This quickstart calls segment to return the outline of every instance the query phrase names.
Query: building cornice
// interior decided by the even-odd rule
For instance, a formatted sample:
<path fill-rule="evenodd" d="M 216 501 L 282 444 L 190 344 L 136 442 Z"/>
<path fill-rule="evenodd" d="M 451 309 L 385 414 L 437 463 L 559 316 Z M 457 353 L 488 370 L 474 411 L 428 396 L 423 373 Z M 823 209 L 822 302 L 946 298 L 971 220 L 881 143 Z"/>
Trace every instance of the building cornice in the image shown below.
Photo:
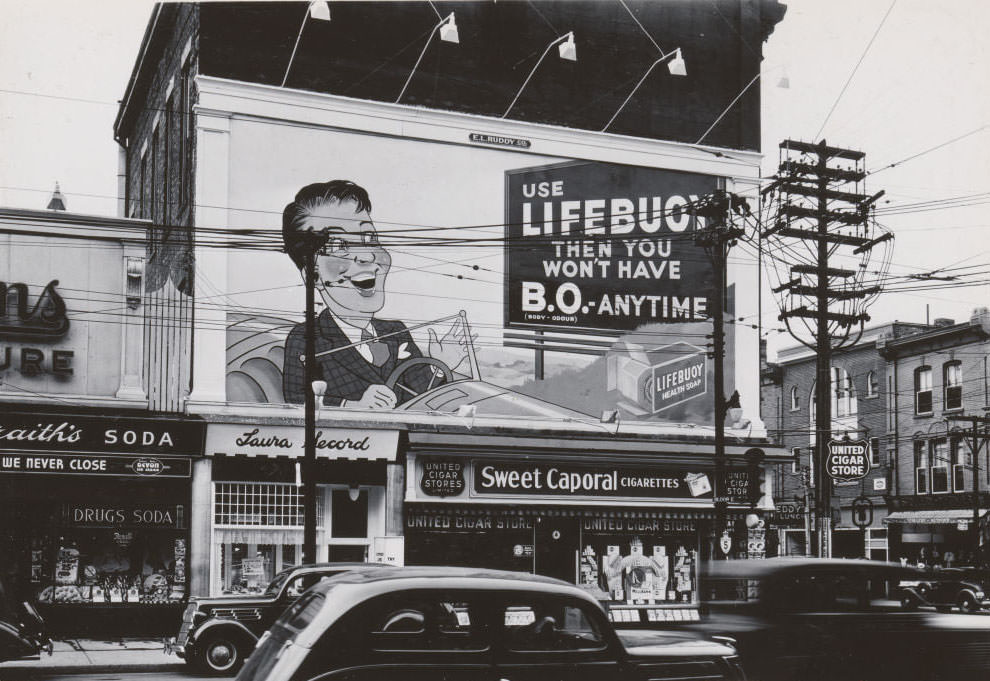
<path fill-rule="evenodd" d="M 128 242 L 137 241 L 144 243 L 151 221 L 64 212 L 0 207 L 0 231 L 7 233 L 19 233 L 34 234 L 41 232 L 46 236 L 93 239 Z"/>
<path fill-rule="evenodd" d="M 976 317 L 966 322 L 949 326 L 939 327 L 899 339 L 891 339 L 879 350 L 886 359 L 894 359 L 902 357 L 915 355 L 967 343 L 984 341 L 990 338 L 990 328 L 985 320 Z"/>
<path fill-rule="evenodd" d="M 196 78 L 199 96 L 196 112 L 199 117 L 230 117 L 267 123 L 290 121 L 294 124 L 406 139 L 413 139 L 482 148 L 494 151 L 637 165 L 728 177 L 743 182 L 756 182 L 759 178 L 762 154 L 750 151 L 730 150 L 497 118 L 472 114 L 366 100 L 200 75 Z M 494 146 L 470 141 L 471 132 L 530 141 L 530 147 Z"/>
<path fill-rule="evenodd" d="M 61 212 L 6 208 L 0 208 L 0 230 L 6 233 L 15 233 L 36 234 L 40 231 L 46 236 L 93 239 L 124 242 L 145 242 L 148 228 L 152 225 L 151 221 Z"/>

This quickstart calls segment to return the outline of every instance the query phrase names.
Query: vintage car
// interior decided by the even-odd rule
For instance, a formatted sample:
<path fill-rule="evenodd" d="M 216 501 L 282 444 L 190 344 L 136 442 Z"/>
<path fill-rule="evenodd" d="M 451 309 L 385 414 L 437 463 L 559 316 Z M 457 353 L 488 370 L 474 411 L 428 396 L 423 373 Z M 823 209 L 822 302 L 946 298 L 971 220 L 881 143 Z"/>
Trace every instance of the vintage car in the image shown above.
<path fill-rule="evenodd" d="M 502 678 L 517 681 L 604 681 L 662 679 L 745 680 L 732 646 L 685 632 L 632 631 L 616 633 L 596 600 L 575 585 L 531 574 L 467 568 L 406 567 L 350 571 L 314 586 L 267 632 L 238 675 L 238 681 L 391 681 L 495 681 Z"/>
<path fill-rule="evenodd" d="M 166 651 L 186 660 L 187 664 L 198 672 L 213 675 L 235 675 L 259 638 L 302 593 L 311 584 L 350 569 L 369 566 L 365 563 L 326 563 L 296 566 L 277 573 L 263 593 L 190 599 L 184 614 L 178 635 L 166 641 Z"/>
<path fill-rule="evenodd" d="M 964 614 L 943 614 L 903 608 L 899 596 L 900 582 L 925 579 L 925 572 L 895 564 L 867 561 L 775 558 L 763 560 L 712 561 L 703 573 L 706 601 L 703 622 L 684 626 L 710 634 L 722 634 L 735 638 L 746 674 L 761 681 L 787 680 L 800 681 L 883 680 L 912 681 L 986 679 L 990 668 L 990 623 L 985 616 Z"/>
<path fill-rule="evenodd" d="M 986 589 L 990 581 L 990 573 L 972 568 L 936 568 L 930 577 L 922 580 L 908 580 L 900 584 L 902 606 L 906 608 L 916 608 L 920 606 L 932 606 L 941 611 L 948 611 L 955 607 L 964 612 L 978 612 L 982 610 L 990 609 L 990 599 L 987 598 Z"/>

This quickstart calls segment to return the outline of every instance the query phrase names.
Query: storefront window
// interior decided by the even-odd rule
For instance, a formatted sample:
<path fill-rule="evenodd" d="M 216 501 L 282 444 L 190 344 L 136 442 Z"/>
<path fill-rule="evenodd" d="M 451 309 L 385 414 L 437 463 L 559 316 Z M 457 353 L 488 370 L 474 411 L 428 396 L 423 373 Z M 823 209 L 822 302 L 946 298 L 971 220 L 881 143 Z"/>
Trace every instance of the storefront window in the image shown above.
<path fill-rule="evenodd" d="M 133 529 L 93 528 L 84 530 L 67 530 L 50 545 L 54 552 L 52 571 L 46 575 L 43 567 L 36 571 L 32 565 L 32 575 L 38 577 L 38 603 L 164 603 L 181 600 L 185 595 L 185 580 L 186 539 L 178 533 L 163 531 L 145 531 Z M 39 566 L 44 566 L 43 551 L 32 551 L 32 558 L 37 557 Z"/>
<path fill-rule="evenodd" d="M 553 515 L 544 517 L 464 509 L 448 511 L 414 510 L 406 513 L 406 560 L 408 564 L 435 564 L 439 561 L 451 565 L 517 570 L 558 577 L 579 585 L 600 600 L 621 603 L 693 604 L 698 602 L 698 541 L 697 521 L 690 519 L 671 519 L 633 515 L 571 516 Z"/>
<path fill-rule="evenodd" d="M 219 545 L 221 579 L 224 593 L 256 593 L 264 591 L 269 583 L 279 571 L 295 564 L 297 545 L 252 544 L 240 542 L 232 542 Z"/>
<path fill-rule="evenodd" d="M 659 532 L 639 535 L 622 535 L 610 533 L 585 531 L 582 538 L 583 546 L 580 563 L 581 569 L 580 584 L 587 586 L 597 586 L 610 601 L 627 602 L 694 603 L 698 602 L 696 537 L 692 534 L 666 533 Z M 594 519 L 586 519 L 585 524 L 595 524 Z"/>
<path fill-rule="evenodd" d="M 148 489 L 143 492 L 151 501 L 120 500 L 121 492 L 115 500 L 94 503 L 87 499 L 37 505 L 23 499 L 18 509 L 11 507 L 0 508 L 0 519 L 23 518 L 18 524 L 7 525 L 9 542 L 0 542 L 0 555 L 8 570 L 15 572 L 17 598 L 32 599 L 44 605 L 132 603 L 153 604 L 179 603 L 186 595 L 187 571 L 187 503 L 167 503 L 162 492 Z"/>
<path fill-rule="evenodd" d="M 290 483 L 267 483 L 215 482 L 214 518 L 213 593 L 261 593 L 277 572 L 300 563 L 303 549 L 303 521 L 304 509 L 302 488 Z M 317 485 L 317 561 L 363 562 L 367 560 L 372 531 L 369 513 L 374 501 L 380 506 L 383 489 L 354 489 Z"/>

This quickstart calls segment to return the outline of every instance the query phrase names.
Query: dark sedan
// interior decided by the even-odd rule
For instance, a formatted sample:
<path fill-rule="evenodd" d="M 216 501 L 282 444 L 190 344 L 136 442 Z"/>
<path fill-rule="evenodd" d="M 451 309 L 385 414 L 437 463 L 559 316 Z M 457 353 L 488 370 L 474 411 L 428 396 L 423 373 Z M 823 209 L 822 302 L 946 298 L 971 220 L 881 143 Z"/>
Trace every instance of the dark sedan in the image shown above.
<path fill-rule="evenodd" d="M 986 680 L 990 669 L 990 622 L 986 616 L 915 611 L 901 606 L 899 587 L 900 582 L 925 579 L 925 572 L 893 564 L 858 560 L 771 559 L 712 562 L 704 577 L 710 599 L 704 621 L 691 627 L 736 638 L 746 673 L 761 681 L 883 681 Z"/>
<path fill-rule="evenodd" d="M 696 634 L 649 631 L 615 632 L 598 602 L 575 585 L 529 574 L 465 568 L 406 567 L 351 571 L 312 587 L 266 634 L 238 676 L 238 681 L 497 681 L 575 681 L 666 680 L 745 681 L 733 647 L 706 639 Z"/>
<path fill-rule="evenodd" d="M 263 593 L 194 598 L 189 601 L 177 636 L 166 643 L 166 651 L 175 653 L 182 658 L 197 672 L 212 675 L 235 675 L 259 638 L 302 593 L 311 584 L 353 568 L 362 567 L 376 568 L 375 564 L 355 563 L 325 563 L 295 566 L 276 574 Z"/>
<path fill-rule="evenodd" d="M 954 607 L 963 612 L 978 612 L 990 609 L 990 602 L 985 591 L 990 583 L 990 573 L 972 568 L 936 568 L 931 577 L 918 581 L 913 580 L 901 583 L 901 595 L 902 605 L 907 608 L 915 608 L 921 606 L 932 606 L 941 611 L 949 611 Z"/>

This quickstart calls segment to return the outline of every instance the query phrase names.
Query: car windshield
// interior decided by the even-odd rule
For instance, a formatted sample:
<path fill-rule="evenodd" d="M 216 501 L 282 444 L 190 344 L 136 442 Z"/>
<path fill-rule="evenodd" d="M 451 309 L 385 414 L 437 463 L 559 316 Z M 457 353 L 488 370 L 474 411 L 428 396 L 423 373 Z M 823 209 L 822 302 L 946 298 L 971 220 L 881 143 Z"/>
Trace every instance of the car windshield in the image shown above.
<path fill-rule="evenodd" d="M 313 620 L 321 609 L 325 600 L 325 594 L 315 591 L 309 591 L 291 605 L 280 617 L 277 622 L 278 626 L 291 631 L 298 632 L 306 628 Z"/>
<path fill-rule="evenodd" d="M 277 573 L 268 585 L 264 593 L 267 596 L 277 596 L 280 592 L 282 588 L 293 572 L 294 570 L 290 569 Z"/>

